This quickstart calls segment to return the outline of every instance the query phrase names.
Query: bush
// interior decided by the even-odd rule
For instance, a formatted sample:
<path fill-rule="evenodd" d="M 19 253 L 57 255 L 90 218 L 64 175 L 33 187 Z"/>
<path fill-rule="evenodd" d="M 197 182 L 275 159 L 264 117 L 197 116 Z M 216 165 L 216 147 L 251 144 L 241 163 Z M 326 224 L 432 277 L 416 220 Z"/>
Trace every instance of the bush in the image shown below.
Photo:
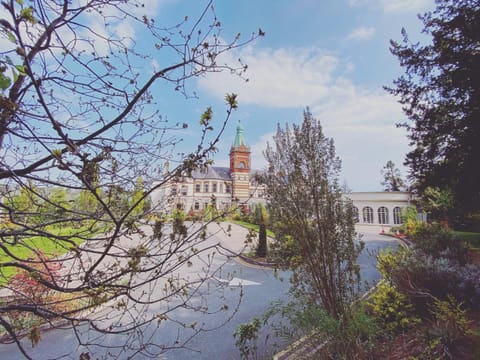
<path fill-rule="evenodd" d="M 392 267 L 388 272 L 388 278 L 397 288 L 401 292 L 409 296 L 416 309 L 420 314 L 428 312 L 428 307 L 434 297 L 445 301 L 450 294 L 455 297 L 458 301 L 464 301 L 467 306 L 478 307 L 480 303 L 480 284 L 478 280 L 480 277 L 480 268 L 471 264 L 464 266 L 445 258 L 437 258 L 416 252 L 407 257 L 402 258 L 397 267 Z"/>
<path fill-rule="evenodd" d="M 436 223 L 431 224 L 423 223 L 417 227 L 417 228 L 411 239 L 413 244 L 414 249 L 434 257 L 445 257 L 463 263 L 465 262 L 466 250 L 466 246 L 464 242 L 454 236 L 451 231 L 440 224 Z"/>
<path fill-rule="evenodd" d="M 369 308 L 378 321 L 381 327 L 389 333 L 393 334 L 405 329 L 419 322 L 420 320 L 413 316 L 413 307 L 406 295 L 400 292 L 388 282 L 381 282 L 377 287 L 367 303 Z"/>
<path fill-rule="evenodd" d="M 455 358 L 455 353 L 461 343 L 461 341 L 465 339 L 469 325 L 465 310 L 461 310 L 461 306 L 451 295 L 444 301 L 435 299 L 430 311 L 433 318 L 428 323 L 428 327 L 422 335 L 423 341 L 425 345 L 424 349 L 421 355 L 422 358 L 433 359 L 451 359 Z"/>

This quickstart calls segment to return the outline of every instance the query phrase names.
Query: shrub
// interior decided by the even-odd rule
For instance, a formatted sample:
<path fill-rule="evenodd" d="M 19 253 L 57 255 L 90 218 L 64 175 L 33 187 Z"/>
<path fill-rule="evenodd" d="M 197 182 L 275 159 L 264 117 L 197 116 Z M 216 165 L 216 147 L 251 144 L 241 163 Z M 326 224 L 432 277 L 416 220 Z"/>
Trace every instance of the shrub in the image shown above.
<path fill-rule="evenodd" d="M 381 282 L 377 287 L 375 292 L 371 296 L 367 304 L 372 313 L 377 319 L 381 327 L 389 333 L 396 333 L 409 327 L 419 322 L 419 319 L 413 316 L 413 307 L 406 295 L 398 291 L 394 286 L 387 282 Z"/>
<path fill-rule="evenodd" d="M 430 310 L 432 318 L 429 322 L 425 332 L 421 335 L 424 344 L 424 348 L 421 354 L 421 358 L 432 359 L 452 359 L 456 357 L 454 354 L 463 339 L 466 337 L 469 324 L 465 310 L 461 309 L 461 304 L 456 301 L 451 295 L 445 300 L 435 299 Z"/>
<path fill-rule="evenodd" d="M 424 252 L 424 253 L 434 257 L 446 257 L 450 259 L 464 263 L 466 254 L 466 246 L 461 240 L 455 237 L 451 231 L 440 224 L 436 223 L 429 224 L 427 223 L 423 223 L 418 226 L 412 237 L 412 241 L 414 249 Z"/>
<path fill-rule="evenodd" d="M 448 295 L 453 295 L 459 301 L 464 301 L 467 306 L 478 307 L 480 302 L 480 284 L 478 280 L 480 277 L 480 269 L 478 266 L 470 265 L 463 266 L 446 258 L 437 258 L 416 252 L 410 256 L 402 259 L 399 262 L 397 267 L 392 267 L 388 275 L 389 280 L 396 286 L 399 291 L 409 296 L 417 311 L 421 313 L 426 313 L 433 298 L 437 298 L 443 300 L 447 299 Z"/>

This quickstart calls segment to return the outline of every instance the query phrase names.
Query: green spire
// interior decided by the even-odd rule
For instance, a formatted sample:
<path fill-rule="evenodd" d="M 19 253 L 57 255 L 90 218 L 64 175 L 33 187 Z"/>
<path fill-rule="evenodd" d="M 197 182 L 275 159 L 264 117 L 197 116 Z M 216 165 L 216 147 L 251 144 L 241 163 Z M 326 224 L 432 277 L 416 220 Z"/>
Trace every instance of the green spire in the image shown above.
<path fill-rule="evenodd" d="M 242 145 L 246 146 L 244 138 L 244 129 L 240 121 L 239 120 L 236 130 L 236 134 L 234 143 L 233 147 L 238 147 Z"/>

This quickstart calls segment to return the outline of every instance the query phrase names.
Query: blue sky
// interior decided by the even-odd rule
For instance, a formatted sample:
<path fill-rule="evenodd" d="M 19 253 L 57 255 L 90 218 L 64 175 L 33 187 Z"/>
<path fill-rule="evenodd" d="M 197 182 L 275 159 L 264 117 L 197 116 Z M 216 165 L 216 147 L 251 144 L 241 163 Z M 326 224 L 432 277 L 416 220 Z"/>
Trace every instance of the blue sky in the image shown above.
<path fill-rule="evenodd" d="M 402 165 L 408 146 L 405 130 L 396 128 L 395 124 L 407 121 L 397 101 L 381 88 L 403 73 L 396 60 L 389 52 L 389 39 L 401 40 L 401 28 L 405 27 L 413 40 L 421 39 L 421 24 L 416 15 L 433 9 L 435 0 L 247 0 L 241 1 L 215 0 L 214 4 L 215 12 L 222 25 L 221 37 L 228 42 L 241 32 L 243 40 L 260 28 L 267 34 L 253 43 L 223 55 L 218 61 L 235 64 L 239 58 L 248 65 L 248 83 L 229 72 L 213 73 L 188 80 L 187 89 L 190 94 L 196 93 L 199 97 L 186 99 L 168 83 L 158 83 L 152 90 L 154 99 L 163 118 L 172 123 L 188 123 L 190 127 L 178 134 L 184 139 L 176 151 L 180 153 L 195 151 L 199 138 L 199 117 L 208 106 L 212 106 L 215 116 L 214 128 L 220 126 L 225 114 L 225 93 L 238 93 L 239 106 L 228 126 L 214 158 L 216 165 L 228 167 L 228 153 L 234 139 L 237 120 L 244 124 L 246 140 L 252 151 L 252 168 L 263 169 L 266 165 L 262 152 L 279 124 L 301 123 L 306 106 L 321 121 L 325 135 L 334 139 L 343 168 L 341 182 L 345 182 L 354 191 L 381 191 L 381 168 L 391 159 L 406 176 L 407 170 Z M 188 16 L 187 27 L 192 26 L 207 4 L 208 0 L 145 0 L 145 7 L 131 8 L 132 12 L 140 18 L 144 13 L 155 20 L 156 25 L 173 26 Z M 151 38 L 146 38 L 138 26 L 128 21 L 113 23 L 106 29 L 101 18 L 90 15 L 85 20 L 98 34 L 113 33 L 140 47 L 153 57 L 140 66 L 147 77 L 157 68 L 165 65 L 172 59 L 163 51 L 156 51 Z M 108 47 L 97 44 L 98 54 L 108 53 Z M 5 39 L 0 39 L 1 47 L 10 43 Z M 65 32 L 62 36 L 72 36 Z"/>
<path fill-rule="evenodd" d="M 381 191 L 381 169 L 389 159 L 394 161 L 404 176 L 408 172 L 402 165 L 408 146 L 405 130 L 396 128 L 395 124 L 406 120 L 397 101 L 382 89 L 383 85 L 390 85 L 393 79 L 402 73 L 397 61 L 389 51 L 389 39 L 400 40 L 403 26 L 413 39 L 420 39 L 421 24 L 416 15 L 433 9 L 433 0 L 302 0 L 298 1 L 276 0 L 255 1 L 217 1 L 213 4 L 224 29 L 222 34 L 227 40 L 239 32 L 247 35 L 261 27 L 266 36 L 226 56 L 224 60 L 234 62 L 239 57 L 249 66 L 247 83 L 226 72 L 208 75 L 189 84 L 197 90 L 200 99 L 186 101 L 180 113 L 172 109 L 168 116 L 172 119 L 185 116 L 195 121 L 206 106 L 211 105 L 220 119 L 224 112 L 223 100 L 225 93 L 234 92 L 239 96 L 239 107 L 223 138 L 215 159 L 217 165 L 228 166 L 228 152 L 235 134 L 236 121 L 241 120 L 244 125 L 246 139 L 252 150 L 252 167 L 262 169 L 265 165 L 262 151 L 279 124 L 301 122 L 304 109 L 308 106 L 315 117 L 321 121 L 325 135 L 334 138 L 337 154 L 342 160 L 342 178 L 353 191 Z M 159 18 L 170 19 L 181 18 L 185 15 L 195 16 L 204 2 L 176 1 L 167 1 L 158 7 Z M 185 147 L 196 139 L 185 134 Z M 183 101 L 178 98 L 171 103 L 178 104 Z"/>

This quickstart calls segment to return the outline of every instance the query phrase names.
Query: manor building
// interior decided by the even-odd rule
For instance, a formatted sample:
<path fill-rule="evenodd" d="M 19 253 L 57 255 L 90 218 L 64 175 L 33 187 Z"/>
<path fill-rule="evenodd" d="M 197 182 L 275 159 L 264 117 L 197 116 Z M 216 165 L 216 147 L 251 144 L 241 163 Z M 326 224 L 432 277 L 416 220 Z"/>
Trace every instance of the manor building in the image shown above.
<path fill-rule="evenodd" d="M 233 205 L 253 208 L 257 203 L 265 203 L 265 186 L 256 182 L 256 175 L 262 171 L 251 169 L 250 156 L 251 152 L 245 141 L 243 125 L 239 123 L 236 129 L 236 134 L 234 142 L 230 149 L 229 157 L 230 157 L 229 167 L 210 166 L 206 169 L 193 171 L 190 177 L 185 176 L 163 186 L 161 191 L 152 195 L 153 203 L 165 203 L 165 198 L 168 205 L 168 210 L 178 209 L 187 212 L 201 212 L 213 205 L 217 210 L 227 210 Z M 344 194 L 344 198 L 350 199 L 353 203 L 355 220 L 358 225 L 380 225 L 388 227 L 402 224 L 402 209 L 411 205 L 413 200 L 409 192 L 352 192 Z"/>
<path fill-rule="evenodd" d="M 230 167 L 210 166 L 206 169 L 194 170 L 190 177 L 184 177 L 163 187 L 163 199 L 167 198 L 171 208 L 186 211 L 200 212 L 212 205 L 219 209 L 227 210 L 233 205 L 250 207 L 260 202 L 264 203 L 264 186 L 259 184 L 255 179 L 255 175 L 261 171 L 251 170 L 250 149 L 246 144 L 244 134 L 244 129 L 241 123 L 237 124 L 235 140 L 229 152 L 230 162 Z M 153 202 L 160 196 L 154 196 Z"/>

